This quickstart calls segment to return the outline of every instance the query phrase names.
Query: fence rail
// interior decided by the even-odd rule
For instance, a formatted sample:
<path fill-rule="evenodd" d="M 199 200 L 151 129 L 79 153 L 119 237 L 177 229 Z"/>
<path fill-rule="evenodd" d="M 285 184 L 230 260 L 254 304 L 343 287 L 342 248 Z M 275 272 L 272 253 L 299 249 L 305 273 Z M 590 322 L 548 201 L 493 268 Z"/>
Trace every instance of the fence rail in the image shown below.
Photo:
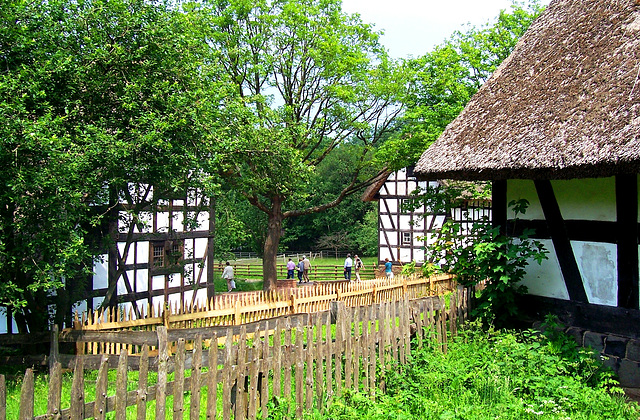
<path fill-rule="evenodd" d="M 310 279 L 314 281 L 333 280 L 339 280 L 344 279 L 344 267 L 341 265 L 322 265 L 320 266 L 312 265 L 309 274 Z M 252 279 L 263 279 L 263 267 L 259 264 L 243 264 L 233 263 L 234 273 L 236 277 Z M 359 274 L 363 280 L 370 280 L 375 278 L 380 275 L 384 275 L 384 269 L 375 264 L 369 264 L 362 268 Z M 278 278 L 284 280 L 287 276 L 286 264 L 277 264 L 277 270 Z M 219 272 L 223 270 L 225 265 L 221 263 L 217 263 L 214 269 Z M 355 271 L 351 276 L 355 280 Z"/>
<path fill-rule="evenodd" d="M 389 302 L 435 295 L 455 288 L 454 276 L 449 275 L 441 275 L 428 278 L 420 277 L 401 277 L 358 282 L 317 283 L 312 286 L 280 290 L 269 292 L 261 291 L 219 295 L 209 300 L 190 305 L 139 308 L 143 317 L 137 317 L 135 312 L 131 307 L 127 312 L 116 308 L 107 308 L 101 311 L 77 314 L 73 329 L 88 331 L 154 330 L 161 325 L 173 329 L 240 325 L 283 316 L 304 313 L 310 313 L 329 310 L 332 302 L 344 302 L 347 307 L 367 306 L 374 303 Z M 76 351 L 81 354 L 119 354 L 121 350 L 120 344 L 87 342 L 78 346 Z M 132 345 L 127 349 L 131 353 L 141 352 L 141 347 Z"/>
<path fill-rule="evenodd" d="M 157 419 L 182 418 L 188 413 L 190 419 L 206 418 L 243 419 L 267 418 L 269 411 L 267 402 L 276 395 L 294 402 L 291 414 L 300 418 L 304 410 L 322 409 L 327 401 L 349 389 L 373 394 L 385 384 L 378 382 L 381 372 L 406 362 L 411 350 L 411 335 L 417 336 L 416 345 L 421 346 L 423 334 L 429 330 L 437 334 L 439 346 L 446 352 L 447 330 L 456 335 L 458 321 L 467 317 L 471 294 L 460 288 L 459 293 L 452 295 L 448 311 L 442 297 L 428 297 L 411 301 L 405 299 L 349 309 L 344 301 L 334 303 L 334 310 L 287 317 L 234 327 L 199 330 L 194 338 L 189 330 L 172 330 L 160 325 L 153 333 L 129 331 L 127 337 L 140 335 L 138 342 L 144 344 L 140 356 L 129 356 L 124 346 L 118 356 L 101 355 L 94 389 L 95 401 L 86 402 L 84 371 L 86 367 L 84 356 L 75 358 L 72 388 L 68 399 L 63 403 L 61 397 L 61 363 L 55 363 L 50 373 L 46 413 L 34 413 L 34 372 L 27 369 L 22 386 L 19 418 L 47 419 L 51 418 L 102 419 L 110 412 L 115 412 L 115 419 L 124 419 L 126 415 L 143 419 L 150 413 Z M 6 419 L 6 390 L 4 377 L 0 375 L 0 420 Z M 134 361 L 139 374 L 133 390 L 127 391 L 127 371 Z M 107 378 L 116 358 L 116 388 L 115 392 L 107 393 Z M 148 370 L 157 370 L 157 383 L 149 384 Z M 152 346 L 158 347 L 157 356 L 149 356 Z M 195 345 L 187 351 L 186 343 L 193 338 Z M 105 333 L 77 331 L 74 333 L 101 334 Z M 177 346 L 173 349 L 170 342 L 177 339 Z M 171 371 L 174 379 L 168 380 Z"/>

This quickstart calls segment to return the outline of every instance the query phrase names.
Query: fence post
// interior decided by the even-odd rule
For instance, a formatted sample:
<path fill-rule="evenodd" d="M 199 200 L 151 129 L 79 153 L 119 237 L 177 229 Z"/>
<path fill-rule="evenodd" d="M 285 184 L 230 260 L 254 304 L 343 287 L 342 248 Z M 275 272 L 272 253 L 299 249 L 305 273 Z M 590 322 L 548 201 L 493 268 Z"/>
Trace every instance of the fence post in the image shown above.
<path fill-rule="evenodd" d="M 291 314 L 295 314 L 296 312 L 296 299 L 294 293 L 291 293 L 290 296 L 290 306 L 289 313 Z"/>
<path fill-rule="evenodd" d="M 166 419 L 165 410 L 168 366 L 167 366 L 169 357 L 168 352 L 168 344 L 167 329 L 164 325 L 157 328 L 158 344 L 158 369 L 156 391 L 156 411 L 155 418 L 160 419 Z"/>
<path fill-rule="evenodd" d="M 0 375 L 0 420 L 6 420 L 6 385 L 5 376 L 1 374 Z"/>
<path fill-rule="evenodd" d="M 32 369 L 27 369 L 22 384 L 20 397 L 19 416 L 20 419 L 29 419 L 33 418 L 34 412 L 34 375 Z"/>
<path fill-rule="evenodd" d="M 54 366 L 57 361 L 58 363 L 59 355 L 59 328 L 57 324 L 54 324 L 51 330 L 50 341 L 49 367 L 49 372 L 52 372 Z"/>

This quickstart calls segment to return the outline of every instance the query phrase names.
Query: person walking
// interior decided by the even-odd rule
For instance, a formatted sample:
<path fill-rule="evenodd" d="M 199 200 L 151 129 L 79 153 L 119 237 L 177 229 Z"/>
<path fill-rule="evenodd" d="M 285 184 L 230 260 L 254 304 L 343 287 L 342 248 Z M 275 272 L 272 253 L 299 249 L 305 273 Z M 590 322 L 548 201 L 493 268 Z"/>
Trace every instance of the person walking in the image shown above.
<path fill-rule="evenodd" d="M 360 272 L 361 269 L 365 267 L 362 261 L 358 256 L 359 255 L 355 255 L 354 258 L 354 263 L 355 271 L 356 281 L 359 282 L 361 281 Z"/>
<path fill-rule="evenodd" d="M 310 280 L 309 279 L 309 274 L 311 267 L 310 261 L 308 260 L 306 256 L 304 256 L 303 261 L 304 270 L 303 275 L 304 280 L 307 284 Z"/>
<path fill-rule="evenodd" d="M 296 267 L 296 265 L 292 260 L 290 257 L 287 263 L 287 279 L 294 279 L 294 271 Z"/>
<path fill-rule="evenodd" d="M 392 262 L 390 262 L 388 258 L 385 258 L 385 266 L 384 264 L 385 270 L 385 274 L 387 278 L 393 278 L 394 276 L 392 269 Z"/>
<path fill-rule="evenodd" d="M 222 278 L 226 280 L 227 284 L 228 292 L 231 292 L 236 287 L 234 279 L 234 273 L 233 268 L 227 260 L 227 262 L 222 274 Z"/>
<path fill-rule="evenodd" d="M 349 253 L 348 253 L 344 263 L 344 274 L 345 280 L 351 281 L 351 274 L 352 270 L 353 262 L 351 258 L 351 254 Z"/>
<path fill-rule="evenodd" d="M 303 280 L 304 269 L 304 265 L 303 258 L 299 258 L 299 261 L 297 266 L 296 267 L 296 268 L 298 272 L 298 283 L 301 284 Z"/>

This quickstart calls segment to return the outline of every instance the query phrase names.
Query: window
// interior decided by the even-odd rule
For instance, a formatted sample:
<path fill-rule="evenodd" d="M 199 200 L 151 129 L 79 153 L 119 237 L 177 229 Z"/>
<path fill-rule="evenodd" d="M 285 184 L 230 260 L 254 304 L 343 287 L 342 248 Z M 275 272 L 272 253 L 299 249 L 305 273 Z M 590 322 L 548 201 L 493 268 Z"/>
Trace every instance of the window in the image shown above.
<path fill-rule="evenodd" d="M 152 259 L 153 263 L 153 267 L 164 267 L 164 244 L 160 244 L 154 243 L 153 246 L 153 257 Z"/>
<path fill-rule="evenodd" d="M 411 232 L 402 232 L 402 245 L 411 245 L 412 241 L 411 234 Z"/>
<path fill-rule="evenodd" d="M 171 268 L 176 269 L 181 269 L 180 263 L 183 259 L 184 242 L 181 240 L 168 240 L 166 241 L 162 241 L 152 242 L 150 249 L 152 253 L 151 257 L 152 268 L 155 269 Z"/>

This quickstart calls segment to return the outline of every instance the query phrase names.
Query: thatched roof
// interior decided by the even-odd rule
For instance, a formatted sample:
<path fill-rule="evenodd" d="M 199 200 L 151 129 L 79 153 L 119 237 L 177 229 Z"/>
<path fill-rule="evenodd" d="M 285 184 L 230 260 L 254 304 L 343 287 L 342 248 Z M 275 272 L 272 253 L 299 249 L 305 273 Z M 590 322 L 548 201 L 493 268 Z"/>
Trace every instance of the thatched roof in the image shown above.
<path fill-rule="evenodd" d="M 362 198 L 363 202 L 369 202 L 378 200 L 379 196 L 379 192 L 382 187 L 389 177 L 393 172 L 389 170 L 385 170 L 378 175 L 373 181 L 369 187 L 364 191 Z"/>
<path fill-rule="evenodd" d="M 621 173 L 640 173 L 640 0 L 554 0 L 520 40 L 512 54 L 472 99 L 466 108 L 446 129 L 440 137 L 422 156 L 415 168 L 416 175 L 425 179 L 500 179 L 515 178 L 538 179 L 575 178 L 609 176 Z"/>

